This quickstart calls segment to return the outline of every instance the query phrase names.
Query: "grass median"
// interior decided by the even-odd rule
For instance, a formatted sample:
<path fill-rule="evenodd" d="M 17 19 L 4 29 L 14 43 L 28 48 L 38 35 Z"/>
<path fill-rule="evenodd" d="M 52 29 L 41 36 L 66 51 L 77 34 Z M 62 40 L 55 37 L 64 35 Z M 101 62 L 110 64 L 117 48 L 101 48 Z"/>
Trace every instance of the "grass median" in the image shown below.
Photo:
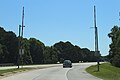
<path fill-rule="evenodd" d="M 91 74 L 104 80 L 120 80 L 120 68 L 115 67 L 113 66 L 109 63 L 104 63 L 100 65 L 100 70 L 101 71 L 97 72 L 97 65 L 91 66 L 86 69 L 87 72 Z"/>

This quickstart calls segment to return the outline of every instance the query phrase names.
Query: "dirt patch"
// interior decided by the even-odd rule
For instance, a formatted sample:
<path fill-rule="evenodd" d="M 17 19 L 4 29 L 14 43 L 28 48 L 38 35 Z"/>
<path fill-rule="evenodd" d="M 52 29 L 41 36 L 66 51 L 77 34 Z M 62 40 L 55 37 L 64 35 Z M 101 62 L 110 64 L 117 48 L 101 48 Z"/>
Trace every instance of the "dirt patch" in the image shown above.
<path fill-rule="evenodd" d="M 32 69 L 28 70 L 20 70 L 16 71 L 8 72 L 1 74 L 0 75 L 0 79 L 11 76 L 22 73 L 28 71 L 34 70 L 35 69 Z"/>

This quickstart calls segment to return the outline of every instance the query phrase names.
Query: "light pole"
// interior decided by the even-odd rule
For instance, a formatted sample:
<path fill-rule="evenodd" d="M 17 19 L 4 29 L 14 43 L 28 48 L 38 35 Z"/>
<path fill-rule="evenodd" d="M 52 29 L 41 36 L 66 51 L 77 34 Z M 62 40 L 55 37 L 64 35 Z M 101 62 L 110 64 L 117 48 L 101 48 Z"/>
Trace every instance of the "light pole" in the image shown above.
<path fill-rule="evenodd" d="M 23 65 L 23 57 L 22 56 L 24 53 L 23 40 L 23 27 L 25 27 L 24 24 L 24 8 L 23 6 L 22 19 L 22 25 L 19 25 L 19 50 L 18 63 L 18 69 L 20 64 L 20 58 Z"/>
<path fill-rule="evenodd" d="M 96 7 L 94 5 L 94 22 L 95 34 L 95 53 L 97 57 L 97 71 L 99 71 L 99 57 L 101 56 L 99 56 L 98 43 L 98 33 L 96 23 Z"/>

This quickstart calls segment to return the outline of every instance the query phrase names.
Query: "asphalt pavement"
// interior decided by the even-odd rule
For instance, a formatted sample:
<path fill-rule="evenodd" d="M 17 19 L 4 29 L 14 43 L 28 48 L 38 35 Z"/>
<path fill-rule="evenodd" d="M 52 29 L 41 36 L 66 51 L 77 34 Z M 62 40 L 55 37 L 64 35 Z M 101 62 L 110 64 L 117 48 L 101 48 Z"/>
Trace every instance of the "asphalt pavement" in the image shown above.
<path fill-rule="evenodd" d="M 71 68 L 63 68 L 61 64 L 60 64 L 57 66 L 47 68 L 34 70 L 33 71 L 29 71 L 14 75 L 1 79 L 0 80 L 102 80 L 98 78 L 91 75 L 85 71 L 85 68 L 92 65 L 94 65 L 97 63 L 77 63 L 72 65 L 74 66 Z"/>
<path fill-rule="evenodd" d="M 95 63 L 81 63 L 77 65 L 73 65 L 75 66 L 67 72 L 67 76 L 68 80 L 103 80 L 101 79 L 100 79 L 86 72 L 85 69 L 89 66 L 97 64 Z"/>

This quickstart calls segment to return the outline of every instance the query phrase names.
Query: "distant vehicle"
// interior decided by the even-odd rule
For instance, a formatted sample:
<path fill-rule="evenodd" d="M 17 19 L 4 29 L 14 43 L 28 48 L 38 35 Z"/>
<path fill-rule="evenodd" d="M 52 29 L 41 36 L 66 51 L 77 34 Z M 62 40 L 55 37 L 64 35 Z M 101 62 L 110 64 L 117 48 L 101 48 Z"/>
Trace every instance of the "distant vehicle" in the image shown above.
<path fill-rule="evenodd" d="M 65 60 L 63 63 L 63 68 L 69 67 L 70 69 L 72 66 L 72 62 L 69 60 Z"/>

